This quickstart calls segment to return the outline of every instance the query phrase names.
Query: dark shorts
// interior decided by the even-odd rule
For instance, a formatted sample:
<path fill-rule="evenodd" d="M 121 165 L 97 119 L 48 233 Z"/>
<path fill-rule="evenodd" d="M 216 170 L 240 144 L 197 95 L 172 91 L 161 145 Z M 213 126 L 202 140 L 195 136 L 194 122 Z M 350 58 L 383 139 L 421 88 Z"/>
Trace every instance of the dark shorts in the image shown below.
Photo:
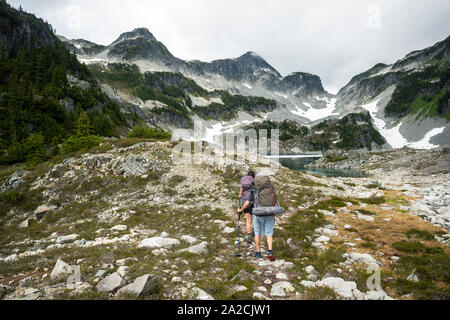
<path fill-rule="evenodd" d="M 243 214 L 248 214 L 246 213 L 251 214 L 252 214 L 253 206 L 254 205 L 250 205 L 250 206 L 246 208 L 243 212 L 245 213 Z"/>

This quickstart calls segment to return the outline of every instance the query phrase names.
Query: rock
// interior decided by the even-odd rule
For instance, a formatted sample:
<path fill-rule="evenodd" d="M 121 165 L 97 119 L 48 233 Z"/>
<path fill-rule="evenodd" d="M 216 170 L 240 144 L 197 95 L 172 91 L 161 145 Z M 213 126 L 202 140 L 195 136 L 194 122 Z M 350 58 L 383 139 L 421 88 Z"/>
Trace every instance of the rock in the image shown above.
<path fill-rule="evenodd" d="M 21 287 L 25 288 L 33 286 L 36 282 L 37 279 L 32 276 L 29 276 L 19 281 L 19 287 Z"/>
<path fill-rule="evenodd" d="M 257 299 L 258 300 L 266 300 L 266 298 L 262 293 L 258 292 L 254 292 L 253 294 L 253 298 Z"/>
<path fill-rule="evenodd" d="M 419 282 L 419 278 L 416 274 L 415 271 L 416 273 L 416 268 L 407 278 L 408 281 L 411 281 L 416 283 Z"/>
<path fill-rule="evenodd" d="M 326 236 L 322 236 L 318 237 L 315 241 L 317 243 L 328 243 L 330 240 L 330 238 Z"/>
<path fill-rule="evenodd" d="M 138 259 L 136 258 L 124 258 L 126 259 L 121 259 L 116 261 L 115 264 L 120 267 L 123 266 L 127 266 L 125 265 L 132 264 L 138 262 Z"/>
<path fill-rule="evenodd" d="M 56 263 L 54 268 L 51 273 L 50 276 L 52 279 L 56 279 L 61 277 L 63 276 L 70 275 L 72 274 L 72 270 L 70 265 L 64 262 L 63 260 L 59 259 L 58 259 Z"/>
<path fill-rule="evenodd" d="M 100 270 L 93 276 L 97 278 L 102 278 L 107 272 L 106 270 Z"/>
<path fill-rule="evenodd" d="M 281 280 L 287 280 L 289 279 L 287 275 L 283 273 L 279 273 L 276 275 L 276 279 Z"/>
<path fill-rule="evenodd" d="M 208 244 L 207 242 L 203 242 L 199 244 L 185 249 L 180 250 L 177 252 L 186 252 L 196 254 L 207 254 L 208 252 Z"/>
<path fill-rule="evenodd" d="M 3 299 L 3 297 L 10 293 L 14 291 L 14 288 L 12 287 L 0 284 L 0 299 Z"/>
<path fill-rule="evenodd" d="M 115 297 L 125 294 L 130 294 L 139 297 L 149 295 L 155 293 L 159 290 L 160 284 L 160 278 L 152 276 L 147 274 L 138 278 L 132 283 L 118 290 Z"/>
<path fill-rule="evenodd" d="M 160 237 L 164 238 L 168 238 L 169 236 L 170 235 L 166 232 L 162 232 L 160 235 Z"/>
<path fill-rule="evenodd" d="M 78 235 L 77 234 L 73 234 L 71 235 L 65 236 L 61 236 L 57 237 L 56 242 L 58 244 L 66 244 L 74 242 L 78 237 Z"/>
<path fill-rule="evenodd" d="M 240 270 L 232 279 L 232 281 L 240 280 L 241 281 L 252 280 L 253 278 L 251 274 L 244 270 Z"/>
<path fill-rule="evenodd" d="M 362 192 L 357 194 L 357 198 L 364 199 L 370 198 L 374 196 L 375 194 L 373 192 L 369 191 L 365 192 Z"/>
<path fill-rule="evenodd" d="M 368 265 L 378 265 L 378 263 L 371 255 L 367 254 L 362 254 L 354 252 L 355 253 L 345 254 L 342 256 L 345 258 L 347 258 L 353 262 L 360 263 L 364 263 Z"/>
<path fill-rule="evenodd" d="M 305 269 L 305 271 L 309 274 L 313 273 L 314 271 L 315 273 L 315 268 L 312 266 L 307 266 Z"/>
<path fill-rule="evenodd" d="M 223 233 L 228 234 L 235 232 L 235 228 L 226 227 L 223 232 Z"/>
<path fill-rule="evenodd" d="M 273 284 L 271 283 L 273 282 L 269 279 L 266 279 L 264 282 L 264 284 L 269 285 Z"/>
<path fill-rule="evenodd" d="M 23 171 L 19 170 L 14 173 L 7 179 L 5 183 L 3 183 L 0 189 L 0 192 L 4 192 L 11 189 L 17 189 L 24 181 L 24 179 L 28 173 L 27 171 Z"/>
<path fill-rule="evenodd" d="M 273 285 L 270 294 L 270 296 L 279 297 L 285 297 L 287 294 L 296 292 L 295 288 L 289 282 L 285 281 L 281 282 L 279 282 Z"/>
<path fill-rule="evenodd" d="M 287 262 L 283 260 L 277 260 L 273 262 L 267 261 L 260 261 L 258 264 L 259 267 L 267 267 L 272 266 L 276 268 L 286 269 L 290 269 L 294 267 L 294 264 L 291 262 Z"/>
<path fill-rule="evenodd" d="M 130 268 L 127 266 L 120 266 L 117 270 L 116 272 L 123 278 L 125 278 L 125 277 L 128 272 Z"/>
<path fill-rule="evenodd" d="M 113 227 L 110 229 L 113 231 L 125 231 L 129 228 L 125 225 L 117 225 Z"/>
<path fill-rule="evenodd" d="M 388 296 L 386 292 L 381 288 L 378 288 L 376 291 L 374 290 L 368 292 L 365 296 L 365 300 L 392 300 L 392 298 Z"/>
<path fill-rule="evenodd" d="M 248 288 L 242 285 L 237 285 L 231 288 L 233 294 L 234 293 L 241 292 L 249 290 L 247 289 Z"/>
<path fill-rule="evenodd" d="M 49 212 L 54 210 L 58 208 L 57 207 L 53 205 L 40 205 L 34 212 L 34 213 L 38 219 L 42 218 L 43 216 Z"/>
<path fill-rule="evenodd" d="M 195 287 L 191 289 L 191 296 L 196 300 L 215 300 L 214 297 L 209 294 L 203 290 L 197 287 Z"/>
<path fill-rule="evenodd" d="M 78 284 L 75 290 L 71 292 L 69 296 L 72 297 L 72 298 L 82 294 L 94 288 L 93 287 L 91 284 L 87 283 L 81 283 L 79 284 Z"/>
<path fill-rule="evenodd" d="M 97 287 L 97 291 L 102 292 L 111 292 L 125 285 L 125 282 L 121 276 L 117 273 L 113 273 L 98 283 Z"/>
<path fill-rule="evenodd" d="M 261 286 L 257 288 L 258 291 L 263 292 L 268 292 L 267 288 L 263 286 Z"/>
<path fill-rule="evenodd" d="M 370 222 L 374 222 L 374 217 L 358 213 L 357 218 L 361 220 L 364 220 Z"/>
<path fill-rule="evenodd" d="M 347 281 L 343 280 L 345 279 L 334 277 L 330 277 L 325 279 L 324 279 L 316 283 L 316 286 L 326 286 L 333 289 L 337 294 L 344 298 L 348 299 L 352 299 L 353 297 L 353 290 L 357 289 L 357 285 L 355 282 Z"/>
<path fill-rule="evenodd" d="M 30 219 L 28 219 L 24 221 L 18 225 L 18 228 L 23 229 L 28 228 L 29 226 Z"/>
<path fill-rule="evenodd" d="M 180 239 L 190 244 L 194 244 L 194 243 L 198 242 L 198 239 L 194 237 L 187 235 L 182 235 Z"/>
<path fill-rule="evenodd" d="M 153 238 L 149 238 L 144 240 L 140 242 L 139 247 L 139 248 L 158 249 L 162 248 L 167 249 L 177 246 L 181 244 L 180 241 L 176 239 L 159 237 L 155 237 Z"/>
<path fill-rule="evenodd" d="M 358 289 L 354 289 L 352 292 L 355 299 L 360 301 L 365 299 L 365 295 L 360 291 Z"/>

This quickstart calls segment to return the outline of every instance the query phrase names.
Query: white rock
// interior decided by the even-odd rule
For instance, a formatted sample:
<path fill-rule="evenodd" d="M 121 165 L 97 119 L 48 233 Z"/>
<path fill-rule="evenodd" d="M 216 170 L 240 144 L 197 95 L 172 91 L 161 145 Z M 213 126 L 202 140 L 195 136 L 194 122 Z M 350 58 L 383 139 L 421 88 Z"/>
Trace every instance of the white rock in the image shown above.
<path fill-rule="evenodd" d="M 242 292 L 248 290 L 247 287 L 246 287 L 242 285 L 238 285 L 233 287 L 232 286 L 232 291 L 233 293 Z"/>
<path fill-rule="evenodd" d="M 300 282 L 301 285 L 307 288 L 311 288 L 315 286 L 315 282 L 311 281 L 306 281 L 304 280 Z"/>
<path fill-rule="evenodd" d="M 354 289 L 352 292 L 355 299 L 361 301 L 359 300 L 363 300 L 365 299 L 365 295 L 360 291 L 358 289 Z"/>
<path fill-rule="evenodd" d="M 364 263 L 370 265 L 378 265 L 378 263 L 371 255 L 367 254 L 362 254 L 354 252 L 355 253 L 352 253 L 348 254 L 348 258 L 353 262 L 360 263 Z M 345 258 L 347 254 L 343 254 L 344 258 Z"/>
<path fill-rule="evenodd" d="M 61 236 L 57 237 L 56 242 L 58 244 L 66 244 L 74 242 L 78 237 L 78 235 L 77 234 L 73 234 L 71 235 L 65 236 Z"/>
<path fill-rule="evenodd" d="M 118 290 L 115 296 L 119 296 L 123 294 L 129 294 L 134 295 L 137 297 L 153 293 L 159 286 L 159 278 L 151 276 L 147 274 L 138 278 L 132 283 Z"/>
<path fill-rule="evenodd" d="M 315 270 L 316 269 L 312 266 L 307 266 L 305 269 L 305 271 L 309 274 L 313 273 Z"/>
<path fill-rule="evenodd" d="M 113 227 L 112 226 L 111 230 L 116 231 L 125 231 L 129 228 L 125 225 L 117 225 Z"/>
<path fill-rule="evenodd" d="M 38 215 L 46 213 L 53 210 L 57 209 L 57 207 L 53 205 L 40 205 L 34 212 L 34 214 Z"/>
<path fill-rule="evenodd" d="M 264 282 L 264 284 L 269 285 L 273 284 L 271 283 L 273 282 L 269 279 L 266 279 Z"/>
<path fill-rule="evenodd" d="M 140 243 L 138 247 L 141 248 L 158 249 L 162 248 L 167 249 L 177 246 L 181 244 L 179 240 L 170 238 L 156 237 L 152 238 L 149 238 L 142 241 Z"/>
<path fill-rule="evenodd" d="M 316 240 L 315 238 L 315 242 L 320 243 L 328 243 L 330 240 L 330 238 L 326 236 L 322 236 L 318 237 Z"/>
<path fill-rule="evenodd" d="M 198 242 L 198 239 L 194 237 L 187 235 L 183 235 L 182 237 L 181 235 L 181 240 L 182 240 L 190 244 L 194 244 L 194 243 Z"/>
<path fill-rule="evenodd" d="M 53 270 L 52 271 L 50 277 L 53 279 L 60 278 L 58 277 L 66 275 L 70 274 L 70 265 L 64 262 L 63 260 L 59 259 L 58 259 Z"/>
<path fill-rule="evenodd" d="M 333 289 L 336 293 L 344 298 L 348 299 L 352 299 L 353 297 L 353 290 L 357 288 L 357 284 L 355 282 L 349 281 L 345 281 L 344 279 L 340 278 L 333 277 L 329 277 L 329 278 L 324 279 L 316 283 L 316 286 L 326 286 Z"/>
<path fill-rule="evenodd" d="M 258 292 L 254 292 L 253 294 L 253 298 L 257 299 L 258 300 L 266 300 L 266 298 L 262 293 Z"/>
<path fill-rule="evenodd" d="M 369 291 L 365 296 L 365 300 L 392 300 L 382 288 L 378 288 L 376 291 L 374 290 Z M 387 298 L 389 299 L 386 299 Z"/>
<path fill-rule="evenodd" d="M 208 252 L 208 244 L 207 242 L 203 242 L 199 244 L 185 249 L 179 250 L 179 252 L 186 252 L 196 254 L 207 254 Z"/>
<path fill-rule="evenodd" d="M 99 282 L 97 286 L 97 290 L 100 292 L 111 292 L 125 285 L 125 282 L 121 276 L 117 273 L 113 273 Z"/>
<path fill-rule="evenodd" d="M 30 219 L 28 219 L 24 221 L 18 225 L 18 228 L 23 229 L 28 228 Z"/>
<path fill-rule="evenodd" d="M 270 296 L 279 297 L 284 297 L 288 294 L 291 293 L 295 293 L 295 289 L 290 283 L 286 281 L 281 281 L 283 282 L 279 282 L 273 285 L 270 294 Z"/>
<path fill-rule="evenodd" d="M 276 278 L 276 279 L 281 280 L 287 280 L 289 279 L 287 275 L 283 273 L 277 273 Z"/>
<path fill-rule="evenodd" d="M 235 232 L 235 228 L 226 227 L 223 232 L 223 233 L 228 234 Z"/>
<path fill-rule="evenodd" d="M 192 297 L 196 300 L 215 300 L 214 297 L 209 294 L 203 290 L 197 287 L 195 287 L 191 289 L 191 293 Z"/>
<path fill-rule="evenodd" d="M 261 286 L 256 289 L 256 290 L 262 292 L 266 292 L 264 293 L 268 292 L 267 288 L 263 286 Z"/>
<path fill-rule="evenodd" d="M 123 278 L 125 277 L 128 272 L 130 268 L 127 266 L 121 266 L 117 269 L 117 273 Z"/>
<path fill-rule="evenodd" d="M 374 221 L 374 217 L 368 215 L 358 214 L 357 217 L 358 219 L 363 220 L 370 222 L 373 222 Z"/>
<path fill-rule="evenodd" d="M 363 199 L 370 198 L 374 196 L 374 193 L 370 191 L 366 191 L 368 192 L 364 192 L 358 193 L 357 198 Z"/>

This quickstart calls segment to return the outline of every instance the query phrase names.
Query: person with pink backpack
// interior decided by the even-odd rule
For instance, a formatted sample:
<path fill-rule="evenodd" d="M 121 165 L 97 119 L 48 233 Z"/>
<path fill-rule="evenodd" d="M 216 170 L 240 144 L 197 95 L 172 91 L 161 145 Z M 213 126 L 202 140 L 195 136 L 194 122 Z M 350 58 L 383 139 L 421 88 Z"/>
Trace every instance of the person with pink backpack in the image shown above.
<path fill-rule="evenodd" d="M 239 196 L 240 202 L 240 207 L 238 210 L 239 213 L 244 213 L 246 220 L 247 242 L 252 243 L 255 235 L 252 229 L 252 212 L 253 208 L 254 196 L 253 192 L 254 184 L 255 173 L 251 171 L 241 179 L 241 187 Z"/>

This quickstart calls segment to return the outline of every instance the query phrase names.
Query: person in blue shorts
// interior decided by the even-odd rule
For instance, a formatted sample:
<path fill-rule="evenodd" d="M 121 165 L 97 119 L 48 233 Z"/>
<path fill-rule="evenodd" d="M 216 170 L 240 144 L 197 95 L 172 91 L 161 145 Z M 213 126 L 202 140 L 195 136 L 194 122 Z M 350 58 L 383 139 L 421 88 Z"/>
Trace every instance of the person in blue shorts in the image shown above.
<path fill-rule="evenodd" d="M 256 247 L 255 258 L 262 258 L 261 251 L 261 240 L 263 236 L 267 237 L 268 250 L 268 254 L 270 261 L 275 261 L 273 253 L 273 238 L 275 222 L 275 216 L 253 216 L 253 223 L 255 235 L 255 243 Z"/>

